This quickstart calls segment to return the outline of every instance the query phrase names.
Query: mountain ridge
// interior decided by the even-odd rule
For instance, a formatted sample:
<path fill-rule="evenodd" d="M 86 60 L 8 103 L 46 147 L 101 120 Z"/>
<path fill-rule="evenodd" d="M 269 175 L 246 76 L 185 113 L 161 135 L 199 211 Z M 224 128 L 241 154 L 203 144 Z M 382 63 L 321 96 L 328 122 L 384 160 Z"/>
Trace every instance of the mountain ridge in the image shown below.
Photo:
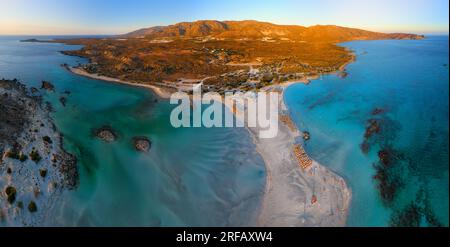
<path fill-rule="evenodd" d="M 141 38 L 158 39 L 167 38 L 171 39 L 182 38 L 206 38 L 206 37 L 225 40 L 228 39 L 281 39 L 297 41 L 320 42 L 341 42 L 355 40 L 394 39 L 424 39 L 423 35 L 410 34 L 404 33 L 385 33 L 369 31 L 361 29 L 345 27 L 333 25 L 316 25 L 308 27 L 297 25 L 281 25 L 268 22 L 262 22 L 253 20 L 235 21 L 200 20 L 192 22 L 182 22 L 166 26 L 156 26 L 137 30 L 123 35 L 123 37 L 132 38 Z"/>

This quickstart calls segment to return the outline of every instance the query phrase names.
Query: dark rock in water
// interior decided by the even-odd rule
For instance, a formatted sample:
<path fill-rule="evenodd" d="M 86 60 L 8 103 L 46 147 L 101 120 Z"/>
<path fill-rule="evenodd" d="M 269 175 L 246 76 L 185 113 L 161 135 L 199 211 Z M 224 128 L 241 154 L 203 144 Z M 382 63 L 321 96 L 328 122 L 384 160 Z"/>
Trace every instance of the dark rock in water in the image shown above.
<path fill-rule="evenodd" d="M 378 152 L 378 156 L 381 163 L 385 166 L 389 166 L 390 162 L 391 164 L 391 159 L 392 155 L 390 151 L 391 150 L 381 150 Z"/>
<path fill-rule="evenodd" d="M 395 199 L 397 195 L 399 190 L 403 187 L 404 183 L 402 176 L 401 177 L 402 172 L 400 172 L 405 164 L 405 158 L 403 154 L 389 146 L 384 147 L 378 152 L 379 162 L 374 164 L 374 168 L 376 173 L 372 178 L 376 180 L 377 188 L 380 194 L 382 200 L 385 205 L 391 205 Z"/>
<path fill-rule="evenodd" d="M 348 76 L 348 72 L 344 71 L 341 71 L 338 75 L 339 77 L 343 79 L 347 77 Z"/>
<path fill-rule="evenodd" d="M 311 136 L 310 138 L 310 133 L 308 131 L 304 131 L 303 134 L 303 139 L 306 141 L 310 140 Z"/>
<path fill-rule="evenodd" d="M 379 160 L 383 166 L 388 167 L 397 161 L 401 160 L 405 158 L 404 155 L 395 150 L 390 147 L 383 147 L 378 153 Z"/>
<path fill-rule="evenodd" d="M 134 137 L 133 139 L 133 143 L 136 150 L 142 152 L 149 152 L 151 147 L 151 142 L 148 138 L 144 137 Z"/>
<path fill-rule="evenodd" d="M 390 221 L 390 225 L 396 227 L 418 227 L 420 226 L 421 218 L 422 218 L 421 213 L 421 208 L 417 205 L 414 203 L 410 203 L 404 210 L 397 212 L 395 212 Z"/>
<path fill-rule="evenodd" d="M 107 126 L 103 126 L 103 127 L 94 130 L 94 135 L 98 138 L 104 141 L 109 143 L 113 142 L 117 140 L 117 135 L 113 129 L 111 127 Z"/>
<path fill-rule="evenodd" d="M 60 100 L 60 102 L 65 108 L 67 100 L 65 97 L 60 97 L 59 102 Z"/>
<path fill-rule="evenodd" d="M 385 109 L 379 108 L 375 108 L 372 112 L 371 114 L 374 115 L 379 115 L 385 112 Z"/>
<path fill-rule="evenodd" d="M 366 129 L 364 137 L 367 139 L 371 137 L 372 135 L 380 133 L 381 129 L 381 120 L 377 119 L 369 119 L 368 121 L 368 125 Z"/>
<path fill-rule="evenodd" d="M 31 87 L 30 91 L 31 89 L 31 93 L 35 94 L 38 93 L 39 90 L 37 88 L 33 87 Z"/>
<path fill-rule="evenodd" d="M 423 195 L 424 191 L 425 190 L 421 189 L 417 192 L 415 201 L 412 201 L 403 208 L 394 210 L 390 218 L 390 226 L 395 227 L 418 227 L 422 226 L 431 227 L 442 227 L 444 226 L 439 220 L 434 213 L 427 195 Z"/>
<path fill-rule="evenodd" d="M 54 91 L 54 85 L 48 81 L 42 81 L 41 89 L 44 89 L 50 91 Z"/>

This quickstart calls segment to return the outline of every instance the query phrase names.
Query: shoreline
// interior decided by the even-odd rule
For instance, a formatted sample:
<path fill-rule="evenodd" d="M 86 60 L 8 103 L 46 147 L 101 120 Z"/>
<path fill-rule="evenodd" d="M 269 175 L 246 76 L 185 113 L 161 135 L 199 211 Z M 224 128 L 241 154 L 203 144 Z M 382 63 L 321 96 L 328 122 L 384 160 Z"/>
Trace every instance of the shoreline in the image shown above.
<path fill-rule="evenodd" d="M 69 71 L 75 74 L 92 79 L 121 84 L 130 86 L 135 87 L 145 88 L 150 90 L 158 97 L 162 99 L 169 99 L 171 94 L 171 93 L 168 89 L 164 89 L 161 87 L 149 84 L 134 83 L 115 78 L 93 74 L 89 73 L 83 69 L 75 67 L 65 66 Z"/>
<path fill-rule="evenodd" d="M 10 187 L 15 189 L 12 197 L 8 196 L 8 200 L 0 200 L 0 226 L 34 226 L 45 225 L 50 218 L 49 213 L 64 192 L 78 188 L 79 178 L 77 163 L 77 157 L 65 150 L 63 144 L 63 136 L 57 129 L 50 114 L 50 109 L 42 101 L 41 96 L 37 96 L 17 80 L 0 80 L 0 93 L 9 95 L 2 99 L 2 103 L 10 109 L 5 120 L 0 122 L 0 129 L 4 128 L 0 133 L 0 187 Z M 34 204 L 34 211 L 25 208 L 32 203 Z M 11 127 L 7 122 L 13 122 L 15 127 Z"/>
<path fill-rule="evenodd" d="M 266 170 L 266 181 L 263 195 L 257 218 L 257 226 L 345 226 L 351 199 L 351 192 L 343 178 L 314 160 L 310 169 L 303 171 L 294 155 L 293 146 L 297 144 L 296 139 L 302 135 L 296 125 L 294 130 L 280 121 L 280 117 L 288 110 L 284 100 L 284 92 L 289 86 L 299 83 L 308 83 L 315 77 L 311 77 L 268 86 L 260 90 L 269 91 L 277 91 L 280 95 L 279 101 L 282 110 L 279 114 L 279 130 L 277 137 L 270 139 L 258 139 L 258 128 L 252 128 L 246 127 L 256 147 L 256 151 L 260 154 L 264 161 Z M 80 68 L 65 66 L 69 71 L 75 74 L 93 79 L 148 89 L 164 100 L 170 98 L 170 92 L 158 86 L 128 82 L 115 78 L 91 74 Z M 354 61 L 355 57 L 340 67 L 338 71 L 343 71 L 347 65 Z M 313 203 L 313 197 L 317 201 Z M 291 118 L 288 112 L 287 116 Z"/>
<path fill-rule="evenodd" d="M 258 226 L 288 227 L 293 226 L 325 226 L 340 227 L 345 226 L 351 199 L 351 191 L 343 178 L 326 167 L 313 160 L 311 166 L 307 169 L 302 169 L 300 164 L 294 153 L 294 146 L 298 144 L 303 145 L 296 140 L 301 137 L 301 132 L 295 125 L 295 129 L 279 120 L 279 128 L 277 137 L 270 139 L 258 139 L 258 128 L 247 128 L 251 134 L 257 150 L 264 160 L 266 169 L 266 184 L 258 219 Z M 291 82 L 265 87 L 264 91 L 278 91 L 280 95 L 279 102 L 281 108 L 280 117 L 285 112 L 290 119 L 287 107 L 284 102 L 284 90 L 293 84 L 309 82 L 304 82 Z"/>

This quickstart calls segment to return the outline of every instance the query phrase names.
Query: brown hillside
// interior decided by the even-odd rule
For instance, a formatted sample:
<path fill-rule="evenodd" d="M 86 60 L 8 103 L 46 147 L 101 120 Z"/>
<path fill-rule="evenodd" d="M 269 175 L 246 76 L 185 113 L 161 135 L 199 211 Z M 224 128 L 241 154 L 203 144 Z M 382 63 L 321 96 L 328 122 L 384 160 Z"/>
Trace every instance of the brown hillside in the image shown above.
<path fill-rule="evenodd" d="M 278 25 L 266 22 L 250 21 L 227 21 L 203 20 L 194 22 L 184 22 L 168 26 L 161 26 L 142 29 L 135 31 L 125 35 L 127 37 L 166 38 L 187 38 L 210 37 L 220 39 L 285 39 L 301 41 L 322 42 L 338 42 L 354 40 L 393 39 L 418 39 L 424 37 L 412 34 L 387 34 L 352 28 L 341 27 L 332 25 L 319 25 L 307 27 L 292 25 Z"/>
<path fill-rule="evenodd" d="M 180 83 L 203 82 L 212 90 L 221 92 L 225 90 L 238 89 L 246 90 L 255 87 L 262 87 L 268 84 L 286 81 L 296 81 L 336 71 L 354 59 L 353 54 L 341 46 L 336 45 L 337 42 L 356 40 L 385 39 L 419 39 L 424 37 L 410 34 L 386 34 L 336 26 L 316 26 L 308 27 L 272 24 L 267 22 L 247 21 L 197 21 L 195 22 L 184 22 L 168 26 L 143 29 L 118 37 L 99 39 L 85 39 L 56 41 L 84 45 L 81 50 L 64 52 L 68 54 L 89 58 L 90 63 L 81 67 L 87 72 L 139 83 L 150 83 L 178 87 Z M 343 77 L 347 73 L 341 73 Z"/>

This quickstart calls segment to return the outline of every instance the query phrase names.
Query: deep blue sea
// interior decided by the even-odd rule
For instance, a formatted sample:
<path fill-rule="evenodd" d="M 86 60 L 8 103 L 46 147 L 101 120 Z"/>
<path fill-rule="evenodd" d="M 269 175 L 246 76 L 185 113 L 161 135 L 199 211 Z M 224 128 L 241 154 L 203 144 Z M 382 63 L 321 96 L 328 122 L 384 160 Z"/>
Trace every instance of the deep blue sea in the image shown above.
<path fill-rule="evenodd" d="M 313 158 L 343 176 L 348 182 L 353 194 L 348 222 L 348 226 L 422 225 L 420 226 L 449 225 L 449 49 L 449 36 L 431 36 L 423 40 L 356 41 L 340 44 L 354 51 L 357 56 L 356 61 L 347 67 L 348 76 L 327 75 L 313 81 L 309 85 L 297 84 L 288 87 L 285 96 L 285 101 L 299 129 L 311 132 L 311 140 L 306 143 L 306 150 Z"/>
<path fill-rule="evenodd" d="M 265 167 L 262 159 L 256 151 L 247 131 L 242 128 L 205 128 L 175 129 L 170 124 L 170 113 L 173 106 L 162 100 L 155 102 L 155 97 L 150 91 L 81 77 L 68 72 L 61 64 L 73 65 L 88 62 L 84 59 L 62 55 L 59 51 L 80 48 L 61 44 L 41 43 L 22 43 L 18 40 L 29 38 L 49 39 L 53 37 L 22 37 L 0 36 L 0 78 L 17 78 L 28 86 L 40 87 L 41 80 L 51 81 L 56 87 L 56 93 L 44 93 L 43 98 L 52 104 L 54 110 L 52 116 L 59 131 L 63 133 L 65 149 L 77 156 L 80 175 L 80 184 L 76 190 L 67 192 L 59 201 L 43 225 L 53 226 L 239 226 L 256 225 L 256 219 L 265 187 Z M 92 130 L 110 124 L 118 133 L 118 143 L 108 144 L 92 137 Z M 149 154 L 143 154 L 135 151 L 131 141 L 134 136 L 145 136 L 151 139 L 153 145 Z M 65 107 L 58 101 L 61 96 L 67 97 L 67 103 Z"/>

